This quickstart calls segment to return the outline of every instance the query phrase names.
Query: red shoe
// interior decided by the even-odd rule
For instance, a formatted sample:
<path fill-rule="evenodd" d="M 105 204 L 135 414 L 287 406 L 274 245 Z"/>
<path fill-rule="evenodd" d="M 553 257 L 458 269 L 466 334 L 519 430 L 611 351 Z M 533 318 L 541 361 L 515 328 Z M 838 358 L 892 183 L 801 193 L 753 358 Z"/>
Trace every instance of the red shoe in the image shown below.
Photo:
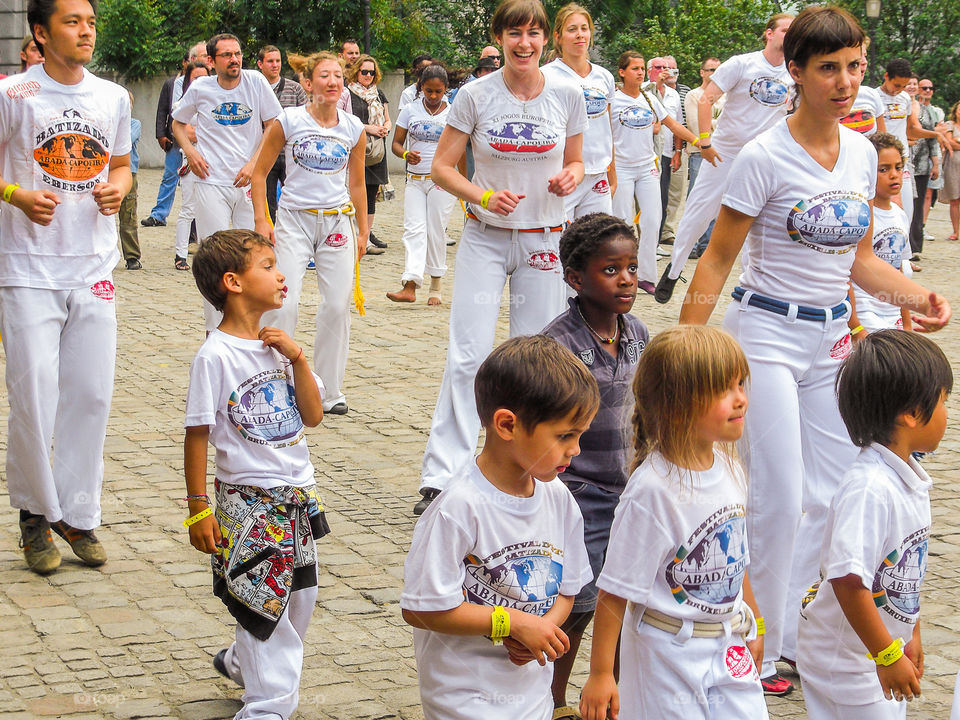
<path fill-rule="evenodd" d="M 794 685 L 789 681 L 778 674 L 775 674 L 761 679 L 761 683 L 764 695 L 775 696 L 786 696 L 794 690 Z"/>

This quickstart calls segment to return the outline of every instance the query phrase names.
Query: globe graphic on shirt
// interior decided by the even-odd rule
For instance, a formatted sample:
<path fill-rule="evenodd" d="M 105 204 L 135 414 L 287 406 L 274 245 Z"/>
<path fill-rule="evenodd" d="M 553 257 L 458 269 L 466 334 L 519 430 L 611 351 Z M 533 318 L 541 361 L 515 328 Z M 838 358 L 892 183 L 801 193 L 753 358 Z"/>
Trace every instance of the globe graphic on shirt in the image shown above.
<path fill-rule="evenodd" d="M 920 604 L 920 592 L 927 566 L 928 544 L 928 537 L 925 530 L 917 533 L 903 543 L 908 546 L 892 552 L 882 562 L 875 575 L 872 590 L 875 604 L 892 615 L 902 614 L 901 619 L 910 621 L 918 615 Z"/>
<path fill-rule="evenodd" d="M 296 164 L 310 171 L 321 174 L 332 174 L 340 171 L 346 166 L 351 150 L 339 138 L 317 134 L 310 134 L 299 138 L 292 145 L 291 154 Z"/>
<path fill-rule="evenodd" d="M 618 119 L 621 125 L 631 129 L 644 129 L 653 125 L 656 119 L 653 112 L 648 108 L 637 105 L 634 105 L 622 110 L 619 114 Z"/>
<path fill-rule="evenodd" d="M 227 411 L 231 421 L 245 439 L 260 444 L 265 444 L 277 447 L 293 444 L 299 440 L 303 432 L 302 420 L 295 401 L 294 389 L 287 381 L 285 375 L 269 377 L 263 380 L 251 379 L 231 394 Z"/>
<path fill-rule="evenodd" d="M 869 228 L 871 216 L 869 206 L 863 197 L 854 193 L 840 190 L 827 192 L 797 203 L 788 213 L 786 225 L 789 237 L 795 241 L 807 246 L 829 252 L 845 251 L 854 247 L 866 234 Z"/>
<path fill-rule="evenodd" d="M 513 558 L 497 565 L 485 566 L 477 557 L 469 556 L 464 560 L 467 577 L 464 584 L 468 601 L 481 604 L 491 604 L 491 599 L 497 604 L 516 606 L 525 603 L 538 603 L 554 599 L 559 593 L 563 570 L 562 564 L 545 555 L 528 555 Z M 549 605 L 545 605 L 541 612 L 545 612 Z"/>
<path fill-rule="evenodd" d="M 587 87 L 582 88 L 585 101 L 587 114 L 588 118 L 594 118 L 602 116 L 606 112 L 608 103 L 606 95 L 599 89 Z"/>
<path fill-rule="evenodd" d="M 877 233 L 874 237 L 874 253 L 881 259 L 898 269 L 900 269 L 903 258 L 903 254 L 907 244 L 907 237 L 901 228 L 895 227 L 888 227 Z"/>
<path fill-rule="evenodd" d="M 713 606 L 729 604 L 735 600 L 741 588 L 748 558 L 744 517 L 740 515 L 726 519 L 704 532 L 699 533 L 686 545 L 680 549 L 667 568 L 666 576 L 676 599 L 681 603 L 691 597 Z"/>

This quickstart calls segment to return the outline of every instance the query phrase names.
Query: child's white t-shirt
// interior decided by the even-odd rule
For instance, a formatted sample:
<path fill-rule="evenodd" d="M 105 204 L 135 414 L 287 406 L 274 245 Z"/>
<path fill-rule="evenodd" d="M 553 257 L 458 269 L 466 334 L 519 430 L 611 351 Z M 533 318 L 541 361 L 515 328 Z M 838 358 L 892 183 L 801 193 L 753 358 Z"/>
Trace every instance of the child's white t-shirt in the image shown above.
<path fill-rule="evenodd" d="M 799 627 L 798 662 L 803 679 L 814 683 L 834 701 L 849 705 L 858 705 L 881 701 L 883 697 L 874 662 L 867 658 L 867 650 L 844 615 L 829 580 L 856 574 L 871 593 L 883 623 L 893 638 L 910 642 L 920 609 L 920 592 L 926 569 L 931 517 L 929 493 L 933 481 L 913 458 L 907 463 L 883 445 L 873 444 L 861 451 L 854 465 L 847 471 L 829 509 L 820 559 L 822 581 L 814 599 L 802 609 Z"/>
<path fill-rule="evenodd" d="M 878 95 L 885 108 L 884 115 L 886 131 L 899 139 L 906 151 L 908 146 L 907 131 L 907 122 L 912 110 L 912 99 L 905 90 L 895 95 L 888 95 L 881 86 L 876 89 Z"/>
<path fill-rule="evenodd" d="M 668 115 L 667 111 L 653 92 L 643 91 L 635 99 L 618 89 L 615 93 L 611 106 L 611 123 L 614 149 L 617 167 L 652 167 L 657 157 L 654 142 L 654 124 L 663 120 Z"/>
<path fill-rule="evenodd" d="M 741 468 L 717 449 L 711 469 L 698 472 L 680 469 L 658 453 L 651 454 L 632 475 L 616 509 L 604 565 L 597 582 L 598 588 L 632 602 L 623 622 L 635 628 L 646 607 L 679 619 L 714 623 L 732 620 L 741 609 L 743 579 L 749 563 L 745 516 L 746 482 Z"/>
<path fill-rule="evenodd" d="M 873 253 L 899 271 L 909 259 L 911 251 L 908 239 L 910 224 L 903 209 L 894 203 L 886 210 L 874 207 Z M 853 284 L 854 295 L 858 318 L 870 312 L 885 327 L 895 327 L 901 318 L 901 307 L 880 300 L 867 293 L 857 285 Z M 873 326 L 867 329 L 880 329 Z"/>
<path fill-rule="evenodd" d="M 565 216 L 564 199 L 548 191 L 548 179 L 562 171 L 564 151 L 567 138 L 583 134 L 589 125 L 582 93 L 569 82 L 560 82 L 551 75 L 545 75 L 542 91 L 535 99 L 520 101 L 506 88 L 502 71 L 497 71 L 462 86 L 458 92 L 447 119 L 448 125 L 470 136 L 475 164 L 473 183 L 482 188 L 510 191 L 524 195 L 513 212 L 505 217 L 471 204 L 471 210 L 481 221 L 496 227 L 522 229 L 563 225 Z"/>
<path fill-rule="evenodd" d="M 862 134 L 866 137 L 870 137 L 877 132 L 877 118 L 885 116 L 886 108 L 877 90 L 865 85 L 861 85 L 850 112 L 847 116 L 839 121 L 843 125 Z"/>
<path fill-rule="evenodd" d="M 236 174 L 253 157 L 263 136 L 262 124 L 279 116 L 282 109 L 276 96 L 264 76 L 256 71 L 242 69 L 240 83 L 233 89 L 223 89 L 215 76 L 197 78 L 190 85 L 171 116 L 179 122 L 189 123 L 196 117 L 197 146 L 209 168 L 207 178 L 197 178 L 198 182 L 222 186 L 233 186 Z"/>
<path fill-rule="evenodd" d="M 735 152 L 749 141 L 776 123 L 787 114 L 789 96 L 794 83 L 784 64 L 771 65 L 761 51 L 732 56 L 720 65 L 710 78 L 726 96 L 726 102 L 711 142 L 722 158 L 725 152 Z"/>
<path fill-rule="evenodd" d="M 187 395 L 185 427 L 210 426 L 209 442 L 216 448 L 216 478 L 228 483 L 268 488 L 283 486 L 303 486 L 315 482 L 299 409 L 296 404 L 293 374 L 281 355 L 258 339 L 239 338 L 214 329 L 200 348 L 190 368 L 190 382 Z M 314 375 L 322 396 L 324 390 L 321 380 Z"/>
<path fill-rule="evenodd" d="M 34 224 L 21 210 L 9 205 L 0 212 L 0 287 L 8 286 L 63 290 L 86 288 L 110 277 L 118 260 L 116 219 L 101 214 L 91 192 L 95 185 L 108 181 L 110 160 L 130 153 L 130 103 L 126 90 L 83 70 L 81 82 L 66 86 L 52 79 L 40 64 L 0 81 L 0 172 L 9 183 L 17 182 L 23 191 L 46 190 L 54 193 L 60 201 L 48 226 Z"/>
<path fill-rule="evenodd" d="M 286 177 L 278 206 L 291 210 L 331 209 L 343 206 L 350 200 L 347 178 L 350 154 L 362 135 L 364 126 L 356 116 L 338 109 L 338 124 L 329 128 L 320 126 L 304 106 L 285 108 L 277 119 L 285 136 L 284 150 L 286 165 Z"/>
<path fill-rule="evenodd" d="M 407 169 L 410 173 L 418 175 L 430 175 L 432 163 L 441 134 L 446 125 L 451 105 L 446 103 L 442 110 L 436 114 L 430 113 L 423 104 L 423 98 L 419 98 L 406 106 L 401 110 L 396 122 L 397 126 L 407 130 L 406 143 L 408 150 L 418 152 L 422 160 L 417 164 L 408 164 Z"/>
<path fill-rule="evenodd" d="M 745 146 L 734 161 L 722 204 L 755 218 L 749 230 L 744 252 L 746 258 L 740 285 L 759 294 L 803 305 L 825 307 L 837 305 L 844 300 L 857 245 L 868 233 L 871 216 L 868 201 L 874 197 L 877 171 L 877 153 L 870 141 L 854 131 L 839 125 L 840 151 L 833 169 L 828 170 L 818 163 L 793 139 L 785 118 Z"/>
<path fill-rule="evenodd" d="M 500 605 L 543 616 L 559 595 L 574 596 L 593 577 L 584 545 L 582 516 L 569 490 L 560 481 L 536 482 L 533 496 L 524 499 L 501 492 L 486 479 L 475 462 L 469 463 L 451 486 L 444 490 L 418 521 L 405 565 L 401 608 L 422 612 L 452 610 L 465 602 L 490 606 Z M 507 649 L 481 636 L 458 636 L 417 629 L 413 630 L 423 711 L 426 720 L 550 720 L 553 708 L 550 690 L 553 665 L 540 666 L 535 660 L 519 668 L 508 661 Z"/>
<path fill-rule="evenodd" d="M 583 160 L 586 175 L 604 173 L 612 161 L 613 151 L 611 128 L 608 113 L 608 108 L 613 99 L 616 88 L 612 74 L 604 68 L 592 63 L 590 73 L 584 78 L 560 59 L 544 65 L 541 69 L 545 75 L 552 74 L 559 80 L 572 83 L 582 90 L 589 124 L 583 136 Z"/>

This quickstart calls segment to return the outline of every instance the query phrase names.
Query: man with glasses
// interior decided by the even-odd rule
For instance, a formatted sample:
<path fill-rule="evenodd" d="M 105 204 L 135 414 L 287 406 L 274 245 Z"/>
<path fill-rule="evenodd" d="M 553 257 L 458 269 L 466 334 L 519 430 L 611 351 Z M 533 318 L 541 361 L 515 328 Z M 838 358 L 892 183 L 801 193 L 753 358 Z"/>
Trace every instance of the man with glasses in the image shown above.
<path fill-rule="evenodd" d="M 934 86 L 931 79 L 920 79 L 919 89 L 920 87 L 919 101 L 928 108 L 934 120 L 934 127 L 939 126 L 944 120 L 944 110 L 931 103 L 934 91 Z M 924 227 L 931 207 L 936 201 L 939 190 L 943 188 L 943 175 L 942 171 L 935 174 L 931 171 L 930 179 L 927 185 L 927 191 L 923 200 L 923 221 Z M 933 236 L 927 233 L 924 228 L 923 235 L 923 240 L 934 240 Z"/>
<path fill-rule="evenodd" d="M 500 68 L 501 60 L 500 53 L 498 48 L 494 46 L 485 46 L 481 52 L 480 59 L 487 58 L 491 58 L 495 62 L 496 68 Z"/>
<path fill-rule="evenodd" d="M 197 232 L 201 240 L 216 231 L 231 228 L 254 229 L 254 218 L 249 186 L 264 130 L 274 122 L 281 112 L 281 106 L 265 77 L 257 71 L 242 69 L 242 53 L 239 40 L 231 33 L 213 36 L 207 44 L 207 51 L 213 57 L 216 76 L 199 78 L 191 83 L 173 114 L 173 134 L 186 156 L 190 169 L 196 176 L 195 199 Z M 219 314 L 204 300 L 204 312 L 208 332 L 219 324 Z M 187 126 L 196 114 L 196 147 L 189 141 Z"/>

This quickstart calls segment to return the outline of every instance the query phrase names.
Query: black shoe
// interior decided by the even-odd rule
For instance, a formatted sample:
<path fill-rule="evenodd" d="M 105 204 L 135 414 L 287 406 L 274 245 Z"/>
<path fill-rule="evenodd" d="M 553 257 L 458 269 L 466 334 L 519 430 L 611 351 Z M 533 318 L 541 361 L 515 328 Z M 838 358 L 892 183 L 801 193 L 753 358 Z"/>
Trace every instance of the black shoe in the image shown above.
<path fill-rule="evenodd" d="M 381 249 L 385 249 L 388 247 L 388 243 L 379 240 L 372 231 L 369 235 L 369 242 L 376 247 Z"/>
<path fill-rule="evenodd" d="M 138 270 L 142 269 L 142 265 L 139 259 L 134 258 L 126 259 L 126 270 Z"/>
<path fill-rule="evenodd" d="M 421 515 L 429 506 L 433 501 L 439 495 L 441 491 L 436 489 L 427 487 L 421 490 L 422 499 L 416 503 L 413 509 L 413 514 L 417 516 Z"/>
<path fill-rule="evenodd" d="M 446 241 L 446 245 L 449 246 L 454 246 L 456 243 L 456 241 L 447 237 Z"/>
<path fill-rule="evenodd" d="M 242 678 L 234 679 L 229 673 L 225 664 L 225 656 L 228 649 L 224 648 L 219 651 L 214 657 L 212 662 L 215 669 L 222 676 L 234 682 L 242 688 L 245 688 Z"/>
<path fill-rule="evenodd" d="M 669 274 L 671 269 L 672 263 L 668 264 L 657 284 L 654 294 L 654 298 L 658 303 L 663 304 L 667 303 L 671 298 L 678 279 L 670 279 Z"/>
<path fill-rule="evenodd" d="M 142 219 L 140 224 L 145 227 L 159 227 L 166 226 L 166 221 L 158 219 L 152 216 L 148 216 L 147 218 Z"/>
<path fill-rule="evenodd" d="M 325 411 L 325 414 L 332 415 L 343 415 L 347 414 L 348 410 L 348 405 L 344 402 L 339 402 L 334 405 L 328 410 Z"/>

